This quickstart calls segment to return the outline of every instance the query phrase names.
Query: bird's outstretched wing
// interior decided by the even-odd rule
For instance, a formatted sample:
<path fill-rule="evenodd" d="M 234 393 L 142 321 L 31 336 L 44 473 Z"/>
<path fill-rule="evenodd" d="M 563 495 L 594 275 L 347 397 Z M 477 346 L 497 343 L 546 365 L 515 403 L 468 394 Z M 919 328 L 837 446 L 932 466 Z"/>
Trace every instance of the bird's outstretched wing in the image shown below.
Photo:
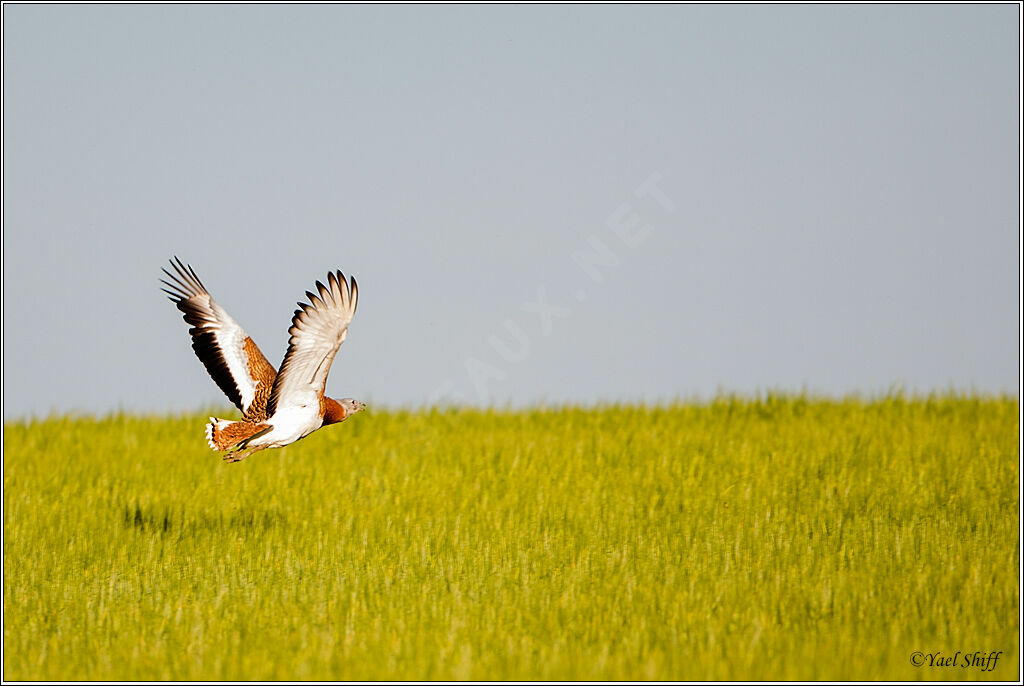
<path fill-rule="evenodd" d="M 348 327 L 356 310 L 358 298 L 357 284 L 353 277 L 350 284 L 341 271 L 328 274 L 326 286 L 318 281 L 316 285 L 319 295 L 307 292 L 308 303 L 298 303 L 300 309 L 295 311 L 289 331 L 289 346 L 274 383 L 267 409 L 269 418 L 282 408 L 316 404 L 323 397 L 326 381 L 335 355 L 347 336 Z"/>
<path fill-rule="evenodd" d="M 176 275 L 163 268 L 170 281 L 160 279 L 168 288 L 163 289 L 184 315 L 184 320 L 192 326 L 190 330 L 194 351 L 218 386 L 243 413 L 246 420 L 261 421 L 266 418 L 266 406 L 276 374 L 274 369 L 253 341 L 231 316 L 214 301 L 193 270 L 176 258 L 171 263 Z"/>

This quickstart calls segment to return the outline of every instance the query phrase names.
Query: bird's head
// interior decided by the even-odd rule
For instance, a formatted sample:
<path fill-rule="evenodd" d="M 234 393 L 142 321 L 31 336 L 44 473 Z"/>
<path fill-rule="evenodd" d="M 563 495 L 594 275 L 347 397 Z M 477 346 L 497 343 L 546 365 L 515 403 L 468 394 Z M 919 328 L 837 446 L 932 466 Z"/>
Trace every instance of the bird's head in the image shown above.
<path fill-rule="evenodd" d="M 339 401 L 339 404 L 345 409 L 347 414 L 350 415 L 356 413 L 365 409 L 365 405 L 363 402 L 350 398 L 346 398 Z"/>
<path fill-rule="evenodd" d="M 324 422 L 325 425 L 341 422 L 349 416 L 363 410 L 366 405 L 362 402 L 351 398 L 347 398 L 338 400 L 331 398 L 324 398 L 325 403 Z"/>

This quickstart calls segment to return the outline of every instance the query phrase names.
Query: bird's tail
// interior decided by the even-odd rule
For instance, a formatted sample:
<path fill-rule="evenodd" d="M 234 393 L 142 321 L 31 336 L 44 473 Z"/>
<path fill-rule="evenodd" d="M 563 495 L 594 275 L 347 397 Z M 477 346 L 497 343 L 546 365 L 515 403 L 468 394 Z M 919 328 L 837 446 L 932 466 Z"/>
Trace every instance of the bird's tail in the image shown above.
<path fill-rule="evenodd" d="M 272 425 L 252 422 L 238 422 L 210 417 L 210 423 L 206 425 L 206 435 L 208 443 L 213 450 L 224 451 L 246 447 L 249 441 L 271 430 Z"/>

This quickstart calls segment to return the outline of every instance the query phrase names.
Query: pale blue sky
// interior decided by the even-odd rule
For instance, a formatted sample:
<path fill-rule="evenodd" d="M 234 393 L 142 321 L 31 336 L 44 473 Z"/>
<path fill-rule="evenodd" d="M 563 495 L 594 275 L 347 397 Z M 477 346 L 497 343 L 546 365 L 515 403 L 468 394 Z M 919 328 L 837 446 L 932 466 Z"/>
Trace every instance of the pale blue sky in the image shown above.
<path fill-rule="evenodd" d="M 4 417 L 70 410 L 180 411 L 226 402 L 191 351 L 187 327 L 158 288 L 159 269 L 175 254 L 192 264 L 209 288 L 277 364 L 283 355 L 294 302 L 330 269 L 340 268 L 361 283 L 360 308 L 328 383 L 328 393 L 395 407 L 444 400 L 477 404 L 646 401 L 772 389 L 838 394 L 949 389 L 1019 393 L 1019 6 L 939 6 L 132 6 L 4 5 Z"/>

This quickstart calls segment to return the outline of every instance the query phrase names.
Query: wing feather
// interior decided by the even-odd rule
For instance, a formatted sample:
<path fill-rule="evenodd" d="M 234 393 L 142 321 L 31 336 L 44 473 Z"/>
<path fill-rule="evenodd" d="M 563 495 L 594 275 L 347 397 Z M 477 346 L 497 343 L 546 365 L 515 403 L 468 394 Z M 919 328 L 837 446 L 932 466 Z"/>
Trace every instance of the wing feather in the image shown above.
<path fill-rule="evenodd" d="M 289 331 L 289 347 L 275 379 L 267 407 L 268 417 L 273 417 L 276 412 L 286 407 L 311 406 L 322 398 L 332 362 L 347 335 L 349 325 L 355 313 L 357 288 L 355 279 L 347 280 L 341 271 L 328 274 L 326 285 L 318 281 L 316 287 L 319 295 L 306 291 L 307 303 L 298 303 L 299 308 L 294 313 Z"/>
<path fill-rule="evenodd" d="M 184 320 L 192 326 L 189 331 L 192 338 L 194 351 L 213 379 L 234 405 L 243 412 L 246 419 L 261 420 L 265 418 L 266 405 L 276 373 L 256 344 L 227 312 L 215 302 L 192 268 L 176 258 L 171 263 L 174 273 L 162 269 L 169 280 L 160 279 L 167 288 L 162 289 L 183 313 Z"/>

